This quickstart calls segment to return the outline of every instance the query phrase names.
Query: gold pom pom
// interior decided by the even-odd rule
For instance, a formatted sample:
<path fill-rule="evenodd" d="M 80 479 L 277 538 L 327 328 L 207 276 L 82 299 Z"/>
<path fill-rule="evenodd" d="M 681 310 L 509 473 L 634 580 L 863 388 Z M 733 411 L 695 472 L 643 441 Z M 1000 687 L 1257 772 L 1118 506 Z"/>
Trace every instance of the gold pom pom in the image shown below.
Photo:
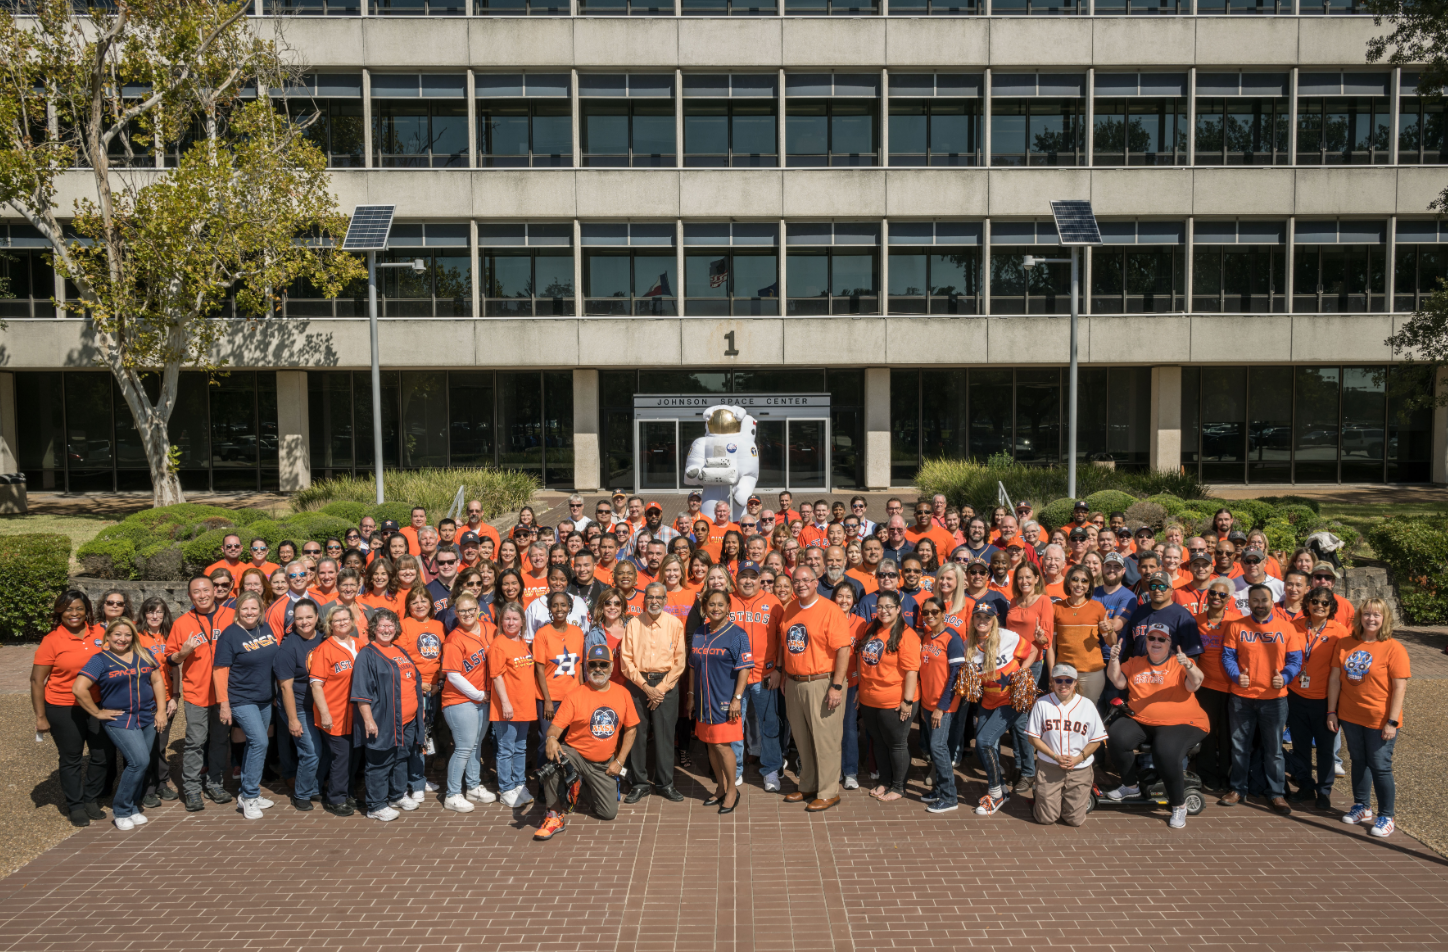
<path fill-rule="evenodd" d="M 1021 668 L 1012 676 L 1011 689 L 1012 706 L 1019 712 L 1025 712 L 1030 710 L 1038 696 L 1036 681 L 1029 668 Z"/>

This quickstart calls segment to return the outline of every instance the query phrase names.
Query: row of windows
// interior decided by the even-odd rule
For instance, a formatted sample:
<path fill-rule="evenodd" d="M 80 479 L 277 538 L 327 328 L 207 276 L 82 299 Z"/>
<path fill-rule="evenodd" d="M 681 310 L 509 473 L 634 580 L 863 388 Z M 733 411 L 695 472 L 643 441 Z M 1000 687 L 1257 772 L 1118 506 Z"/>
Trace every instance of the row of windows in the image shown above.
<path fill-rule="evenodd" d="M 579 120 L 579 159 L 584 167 L 743 167 L 876 166 L 882 164 L 879 100 L 810 98 L 786 99 L 781 157 L 778 103 L 772 99 L 684 99 L 680 160 L 673 99 L 581 100 Z M 1088 157 L 1086 101 L 1079 98 L 990 99 L 988 120 L 985 100 L 961 98 L 889 98 L 887 157 L 891 166 L 977 166 L 985 163 L 983 130 L 989 122 L 993 166 L 1082 166 L 1184 165 L 1190 162 L 1188 104 L 1186 97 L 1096 98 L 1093 111 L 1094 151 Z M 372 168 L 572 167 L 575 161 L 572 117 L 567 99 L 480 101 L 476 107 L 476 142 L 470 147 L 467 105 L 459 100 L 372 100 Z M 1288 165 L 1290 102 L 1284 97 L 1197 97 L 1194 140 L 1196 165 Z M 1303 97 L 1298 100 L 1296 159 L 1297 165 L 1386 164 L 1392 158 L 1389 101 L 1380 97 Z M 367 166 L 362 100 L 318 100 L 319 119 L 306 133 L 337 169 Z M 1400 105 L 1397 135 L 1398 161 L 1403 164 L 1443 163 L 1448 130 L 1443 103 L 1405 96 Z"/>
<path fill-rule="evenodd" d="M 784 0 L 784 16 L 940 15 L 1055 16 L 1092 14 L 1110 16 L 1141 15 L 1367 15 L 1368 10 L 1360 0 L 1251 0 L 1139 0 L 907 0 Z M 576 10 L 565 0 L 332 0 L 261 0 L 258 6 L 267 15 L 360 16 L 366 2 L 368 16 L 567 16 L 573 13 L 580 16 L 775 16 L 781 13 L 777 0 L 678 0 L 678 4 L 664 0 L 576 0 Z"/>

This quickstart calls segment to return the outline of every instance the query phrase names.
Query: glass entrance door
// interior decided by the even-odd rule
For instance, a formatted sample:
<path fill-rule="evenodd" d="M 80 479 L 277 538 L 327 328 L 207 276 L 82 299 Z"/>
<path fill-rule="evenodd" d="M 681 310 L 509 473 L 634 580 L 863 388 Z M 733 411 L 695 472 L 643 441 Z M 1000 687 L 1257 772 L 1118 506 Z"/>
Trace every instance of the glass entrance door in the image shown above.
<path fill-rule="evenodd" d="M 638 424 L 638 456 L 639 490 L 677 490 L 683 457 L 687 455 L 687 448 L 681 447 L 678 438 L 678 420 L 640 420 Z"/>
<path fill-rule="evenodd" d="M 760 491 L 828 489 L 830 468 L 829 421 L 827 417 L 791 417 L 757 420 L 756 446 L 758 451 L 759 471 L 757 486 Z M 705 434 L 705 423 L 700 419 L 639 419 L 636 424 L 638 491 L 652 490 L 682 492 L 693 488 L 682 483 L 688 453 L 694 441 Z"/>
<path fill-rule="evenodd" d="M 787 486 L 791 489 L 828 489 L 829 456 L 828 419 L 791 418 L 787 420 L 788 438 L 787 442 L 788 454 Z"/>

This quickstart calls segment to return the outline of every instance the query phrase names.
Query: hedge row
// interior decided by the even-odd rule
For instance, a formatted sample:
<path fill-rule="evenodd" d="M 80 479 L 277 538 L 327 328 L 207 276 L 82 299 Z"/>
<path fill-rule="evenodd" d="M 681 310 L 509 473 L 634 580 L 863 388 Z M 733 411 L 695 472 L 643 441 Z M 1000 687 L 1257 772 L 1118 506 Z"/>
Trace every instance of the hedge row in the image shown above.
<path fill-rule="evenodd" d="M 1448 623 L 1448 520 L 1441 516 L 1410 517 L 1392 516 L 1368 529 L 1368 538 L 1376 555 L 1388 565 L 1398 589 L 1400 605 L 1411 624 L 1438 625 Z"/>
<path fill-rule="evenodd" d="M 37 533 L 0 536 L 0 636 L 18 638 L 39 636 L 47 632 L 55 599 L 68 585 L 71 542 L 68 536 L 60 534 Z"/>
<path fill-rule="evenodd" d="M 406 524 L 411 506 L 420 505 L 427 509 L 431 520 L 439 519 L 449 510 L 460 486 L 464 488 L 465 499 L 479 499 L 483 505 L 485 519 L 491 519 L 505 512 L 517 510 L 528 503 L 541 486 L 536 476 L 520 471 L 480 467 L 405 471 L 388 471 L 384 473 L 384 498 L 403 502 L 383 505 L 401 506 L 400 515 L 391 515 L 402 524 Z M 346 510 L 356 513 L 356 522 L 364 513 L 375 512 L 375 478 L 369 474 L 318 481 L 291 497 L 293 509 L 298 512 L 326 509 L 339 503 L 346 503 L 358 508 Z"/>
<path fill-rule="evenodd" d="M 927 461 L 914 480 L 922 495 L 944 494 L 953 506 L 969 505 L 977 511 L 988 511 L 996 505 L 999 483 L 1003 483 L 1011 500 L 1030 499 L 1039 512 L 1045 502 L 1067 496 L 1068 474 L 1065 466 L 1035 467 L 1023 465 L 997 457 L 986 465 L 966 460 L 940 459 Z M 1192 477 L 1171 473 L 1139 473 L 1094 466 L 1084 466 L 1077 469 L 1077 493 L 1083 497 L 1115 489 L 1134 500 L 1162 493 L 1169 493 L 1184 499 L 1199 499 L 1205 496 L 1205 487 Z"/>

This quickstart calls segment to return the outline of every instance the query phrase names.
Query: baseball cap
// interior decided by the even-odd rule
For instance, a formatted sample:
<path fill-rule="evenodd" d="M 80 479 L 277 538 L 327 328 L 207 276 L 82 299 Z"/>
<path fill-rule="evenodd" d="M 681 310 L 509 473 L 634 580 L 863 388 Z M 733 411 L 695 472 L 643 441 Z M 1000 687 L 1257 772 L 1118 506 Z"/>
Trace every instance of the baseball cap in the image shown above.
<path fill-rule="evenodd" d="M 1250 557 L 1254 557 L 1260 561 L 1265 559 L 1265 553 L 1260 547 L 1252 546 L 1246 549 L 1242 554 L 1243 562 Z"/>
<path fill-rule="evenodd" d="M 384 531 L 388 530 L 395 531 L 399 529 L 399 522 L 389 519 L 382 523 L 381 527 Z"/>
<path fill-rule="evenodd" d="M 977 614 L 988 615 L 993 617 L 998 614 L 996 608 L 988 602 L 984 601 L 978 601 L 972 611 L 972 614 Z"/>
<path fill-rule="evenodd" d="M 761 569 L 760 565 L 750 560 L 746 560 L 739 563 L 736 572 L 736 577 L 746 572 L 752 573 L 756 576 L 760 573 Z"/>
<path fill-rule="evenodd" d="M 1152 536 L 1154 537 L 1155 533 L 1151 527 L 1144 525 L 1139 527 L 1134 531 L 1134 535 L 1139 537 L 1143 535 Z"/>
<path fill-rule="evenodd" d="M 1167 572 L 1155 572 L 1150 575 L 1148 579 L 1148 583 L 1155 583 L 1159 582 L 1165 584 L 1170 588 L 1173 584 L 1173 579 Z"/>
<path fill-rule="evenodd" d="M 1072 665 L 1064 663 L 1058 663 L 1052 668 L 1050 673 L 1052 677 L 1058 676 L 1075 678 L 1079 677 L 1077 669 Z"/>
<path fill-rule="evenodd" d="M 586 657 L 586 661 L 604 661 L 611 662 L 613 659 L 612 654 L 607 644 L 595 644 L 588 649 Z"/>
<path fill-rule="evenodd" d="M 1194 555 L 1188 560 L 1188 564 L 1195 564 L 1201 562 L 1209 565 L 1214 563 L 1212 556 L 1206 553 L 1199 553 Z"/>
<path fill-rule="evenodd" d="M 1102 560 L 1104 565 L 1109 564 L 1125 565 L 1125 560 L 1119 553 L 1111 552 L 1105 555 Z"/>
<path fill-rule="evenodd" d="M 702 499 L 702 493 L 696 490 L 689 493 L 688 495 L 688 499 Z"/>
<path fill-rule="evenodd" d="M 1076 502 L 1073 508 L 1075 510 L 1089 510 L 1089 505 L 1083 500 Z"/>
<path fill-rule="evenodd" d="M 1017 503 L 1015 508 L 1017 512 L 1033 510 L 1033 508 L 1030 502 L 1026 500 L 1022 500 Z"/>
<path fill-rule="evenodd" d="M 1335 578 L 1339 575 L 1336 569 L 1331 563 L 1325 562 L 1317 562 L 1312 569 L 1312 574 L 1315 575 L 1321 573 L 1331 574 Z"/>
<path fill-rule="evenodd" d="M 651 500 L 645 507 L 645 512 L 657 510 L 661 513 L 663 512 L 663 508 L 660 503 Z"/>
<path fill-rule="evenodd" d="M 752 495 L 748 497 L 747 502 L 762 502 L 762 498 L 757 495 Z"/>
<path fill-rule="evenodd" d="M 1073 540 L 1084 539 L 1089 538 L 1089 533 L 1083 528 L 1078 527 L 1072 530 L 1069 535 L 1069 538 Z"/>
<path fill-rule="evenodd" d="M 1241 541 L 1246 541 L 1247 537 L 1246 533 L 1240 530 L 1234 529 L 1229 532 L 1227 537 L 1228 541 L 1234 542 Z"/>
<path fill-rule="evenodd" d="M 459 545 L 479 544 L 480 539 L 477 533 L 473 531 L 466 531 L 461 536 L 459 540 Z"/>

